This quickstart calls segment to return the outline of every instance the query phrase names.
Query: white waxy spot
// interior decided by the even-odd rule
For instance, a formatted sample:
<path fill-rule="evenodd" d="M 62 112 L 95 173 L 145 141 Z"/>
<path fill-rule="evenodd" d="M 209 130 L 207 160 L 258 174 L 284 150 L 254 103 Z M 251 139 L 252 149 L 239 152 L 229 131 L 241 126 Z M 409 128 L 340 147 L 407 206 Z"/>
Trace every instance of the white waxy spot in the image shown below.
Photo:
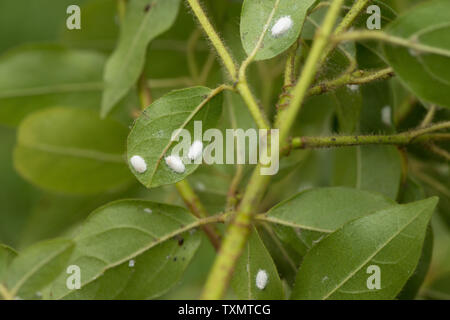
<path fill-rule="evenodd" d="M 147 165 L 145 161 L 141 156 L 135 155 L 131 157 L 130 162 L 134 169 L 139 173 L 144 173 L 147 169 Z"/>
<path fill-rule="evenodd" d="M 276 21 L 271 30 L 272 36 L 276 37 L 281 35 L 285 33 L 290 29 L 291 29 L 293 25 L 293 21 L 290 16 L 283 16 Z"/>
<path fill-rule="evenodd" d="M 410 55 L 414 57 L 416 57 L 420 55 L 420 53 L 416 50 L 412 48 L 411 48 L 408 50 Z"/>
<path fill-rule="evenodd" d="M 188 158 L 192 160 L 193 160 L 197 159 L 201 154 L 202 156 L 203 148 L 203 143 L 199 140 L 197 140 L 193 142 L 193 143 L 190 147 L 188 153 Z"/>
<path fill-rule="evenodd" d="M 323 283 L 328 280 L 328 276 L 324 276 L 321 281 Z"/>
<path fill-rule="evenodd" d="M 381 119 L 383 123 L 387 125 L 391 125 L 391 110 L 390 106 L 386 105 L 388 106 L 384 106 L 381 111 Z"/>
<path fill-rule="evenodd" d="M 129 260 L 129 265 L 128 263 L 129 267 L 131 267 L 131 268 L 135 266 L 135 260 L 131 259 L 133 260 Z"/>
<path fill-rule="evenodd" d="M 145 207 L 144 212 L 148 213 L 152 213 L 152 210 L 150 208 L 146 208 Z"/>
<path fill-rule="evenodd" d="M 206 188 L 204 184 L 200 182 L 199 181 L 196 185 L 196 188 L 200 191 L 204 191 Z"/>
<path fill-rule="evenodd" d="M 357 91 L 359 89 L 359 85 L 354 84 L 350 84 L 346 86 L 352 91 Z"/>
<path fill-rule="evenodd" d="M 266 286 L 268 282 L 268 275 L 266 271 L 261 269 L 259 269 L 257 274 L 256 277 L 256 286 L 261 290 L 263 290 Z"/>
<path fill-rule="evenodd" d="M 166 164 L 174 171 L 178 173 L 182 173 L 185 171 L 185 167 L 182 161 L 179 156 L 173 155 L 169 155 L 171 156 L 167 156 L 165 159 Z"/>

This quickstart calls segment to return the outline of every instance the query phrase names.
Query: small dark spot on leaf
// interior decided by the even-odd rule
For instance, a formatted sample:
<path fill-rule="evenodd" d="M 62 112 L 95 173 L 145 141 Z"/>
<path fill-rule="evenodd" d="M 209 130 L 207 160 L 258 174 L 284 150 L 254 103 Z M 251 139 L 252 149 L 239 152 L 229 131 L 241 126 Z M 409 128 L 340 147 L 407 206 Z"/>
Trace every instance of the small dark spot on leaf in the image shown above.
<path fill-rule="evenodd" d="M 177 257 L 174 257 L 173 260 L 175 263 L 177 261 Z"/>
<path fill-rule="evenodd" d="M 178 245 L 181 246 L 182 246 L 184 242 L 184 238 L 180 238 L 179 240 L 178 238 Z"/>
<path fill-rule="evenodd" d="M 336 141 L 336 138 L 331 138 L 332 141 Z"/>
<path fill-rule="evenodd" d="M 151 3 L 147 4 L 144 8 L 144 12 L 147 12 L 152 8 L 153 4 L 154 3 Z"/>

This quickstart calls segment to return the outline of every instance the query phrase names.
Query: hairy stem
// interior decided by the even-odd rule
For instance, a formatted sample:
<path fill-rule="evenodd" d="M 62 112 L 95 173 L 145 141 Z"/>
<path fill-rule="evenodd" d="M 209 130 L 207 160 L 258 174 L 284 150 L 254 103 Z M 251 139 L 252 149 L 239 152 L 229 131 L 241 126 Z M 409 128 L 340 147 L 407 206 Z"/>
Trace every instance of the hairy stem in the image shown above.
<path fill-rule="evenodd" d="M 292 138 L 290 144 L 281 150 L 281 155 L 287 155 L 291 149 L 308 149 L 325 148 L 364 145 L 374 145 L 378 144 L 383 145 L 394 145 L 403 146 L 418 143 L 427 143 L 433 141 L 437 141 L 450 140 L 450 134 L 425 134 L 417 136 L 414 131 L 413 131 L 392 135 L 370 135 L 340 136 L 318 137 L 309 137 L 305 136 Z"/>
<path fill-rule="evenodd" d="M 307 92 L 308 88 L 313 80 L 316 73 L 319 67 L 319 63 L 324 55 L 324 51 L 327 46 L 334 25 L 344 0 L 334 0 L 330 6 L 322 26 L 316 31 L 315 39 L 298 82 L 291 92 L 292 98 L 287 108 L 280 111 L 275 127 L 280 129 L 279 137 L 281 142 L 285 141 L 288 135 L 296 116 L 300 110 L 302 104 Z"/>
<path fill-rule="evenodd" d="M 228 228 L 221 248 L 208 277 L 202 296 L 203 299 L 219 299 L 223 297 L 227 288 L 233 272 L 236 263 L 243 250 L 249 234 L 253 214 L 256 207 L 264 193 L 270 181 L 270 175 L 260 175 L 261 164 L 258 164 L 254 171 L 250 180 L 236 216 Z M 334 0 L 330 7 L 324 21 L 323 28 L 317 35 L 301 76 L 296 86 L 293 91 L 294 96 L 284 116 L 279 118 L 280 134 L 280 141 L 284 141 L 293 123 L 295 117 L 305 96 L 307 90 L 317 70 L 317 66 L 327 42 L 344 0 Z"/>
<path fill-rule="evenodd" d="M 393 36 L 381 31 L 353 31 L 334 36 L 332 40 L 337 43 L 344 41 L 372 40 L 378 40 L 410 48 L 419 52 L 437 54 L 446 57 L 450 57 L 450 50 L 440 48 L 422 44 L 414 40 Z"/>
<path fill-rule="evenodd" d="M 213 27 L 206 15 L 198 0 L 187 0 L 190 6 L 197 18 L 204 31 L 207 35 L 217 52 L 230 76 L 233 81 L 237 81 L 237 71 L 236 66 L 233 59 L 231 55 L 226 48 L 221 39 Z"/>
<path fill-rule="evenodd" d="M 367 83 L 378 80 L 384 80 L 389 78 L 394 75 L 392 68 L 387 68 L 375 71 L 370 71 L 358 70 L 354 72 L 345 74 L 335 79 L 328 81 L 323 82 L 309 89 L 307 93 L 308 96 L 321 94 L 325 92 L 331 91 L 345 85 L 356 84 L 358 85 Z"/>

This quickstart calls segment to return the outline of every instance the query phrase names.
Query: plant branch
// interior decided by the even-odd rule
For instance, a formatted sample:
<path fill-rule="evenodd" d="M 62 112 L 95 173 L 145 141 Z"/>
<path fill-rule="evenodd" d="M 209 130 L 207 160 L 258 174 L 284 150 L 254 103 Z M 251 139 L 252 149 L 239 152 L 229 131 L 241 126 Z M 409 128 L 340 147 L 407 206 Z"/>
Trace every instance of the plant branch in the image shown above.
<path fill-rule="evenodd" d="M 219 299 L 223 297 L 230 281 L 236 263 L 243 250 L 249 234 L 253 214 L 256 206 L 263 195 L 270 181 L 270 175 L 260 175 L 261 164 L 258 164 L 255 169 L 249 182 L 236 216 L 228 228 L 221 248 L 208 277 L 202 296 L 203 299 Z M 293 123 L 295 117 L 305 96 L 307 90 L 317 70 L 318 62 L 322 55 L 323 50 L 327 44 L 329 36 L 336 20 L 344 0 L 334 0 L 329 9 L 325 18 L 322 31 L 316 34 L 316 39 L 307 60 L 300 79 L 293 91 L 294 96 L 291 103 L 284 116 L 279 118 L 278 125 L 281 125 L 280 141 L 284 141 Z"/>
<path fill-rule="evenodd" d="M 321 94 L 325 92 L 331 91 L 345 85 L 356 84 L 358 85 L 367 83 L 378 80 L 382 80 L 387 79 L 395 75 L 392 68 L 387 68 L 375 71 L 370 71 L 358 70 L 354 72 L 350 73 L 346 73 L 339 77 L 335 79 L 328 81 L 323 82 L 309 89 L 306 96 L 316 95 Z"/>
<path fill-rule="evenodd" d="M 357 0 L 350 9 L 336 28 L 334 32 L 335 36 L 336 35 L 340 34 L 349 29 L 354 22 L 358 15 L 363 11 L 370 1 L 371 0 Z"/>
<path fill-rule="evenodd" d="M 205 13 L 198 0 L 187 0 L 190 6 L 197 18 L 204 31 L 210 40 L 220 57 L 232 80 L 235 81 L 237 80 L 237 71 L 236 66 L 233 59 L 231 55 L 228 51 L 217 33 L 211 24 Z"/>
<path fill-rule="evenodd" d="M 180 195 L 185 203 L 193 214 L 199 218 L 204 218 L 208 217 L 208 213 L 198 197 L 190 185 L 187 180 L 183 180 L 175 184 L 175 185 Z M 203 225 L 202 228 L 205 233 L 216 250 L 220 249 L 221 236 L 217 229 L 210 225 Z"/>
<path fill-rule="evenodd" d="M 279 137 L 281 142 L 285 141 L 296 117 L 306 96 L 309 87 L 319 67 L 319 63 L 324 55 L 324 51 L 328 45 L 328 41 L 344 0 L 334 0 L 328 10 L 322 26 L 316 32 L 315 39 L 298 82 L 291 92 L 292 98 L 287 108 L 280 111 L 275 127 L 280 129 Z"/>
<path fill-rule="evenodd" d="M 0 295 L 6 300 L 13 300 L 14 298 L 13 294 L 9 292 L 9 290 L 2 284 L 0 284 Z"/>
<path fill-rule="evenodd" d="M 292 138 L 290 144 L 282 149 L 280 153 L 282 155 L 287 155 L 293 149 L 308 149 L 325 148 L 364 145 L 394 145 L 403 146 L 418 143 L 426 143 L 434 141 L 450 140 L 450 134 L 425 134 L 417 135 L 415 131 L 406 132 L 394 135 L 366 135 L 317 137 L 309 137 L 305 136 Z"/>
<path fill-rule="evenodd" d="M 436 110 L 436 105 L 431 105 L 425 117 L 421 123 L 420 126 L 422 128 L 428 126 L 432 121 L 434 117 Z"/>
<path fill-rule="evenodd" d="M 399 37 L 393 36 L 381 31 L 363 31 L 355 31 L 343 33 L 332 37 L 333 42 L 338 43 L 344 41 L 372 40 L 378 40 L 402 46 L 407 47 L 416 51 L 420 52 L 436 54 L 441 56 L 450 57 L 450 50 L 440 48 L 422 44 L 414 40 L 401 38 Z"/>

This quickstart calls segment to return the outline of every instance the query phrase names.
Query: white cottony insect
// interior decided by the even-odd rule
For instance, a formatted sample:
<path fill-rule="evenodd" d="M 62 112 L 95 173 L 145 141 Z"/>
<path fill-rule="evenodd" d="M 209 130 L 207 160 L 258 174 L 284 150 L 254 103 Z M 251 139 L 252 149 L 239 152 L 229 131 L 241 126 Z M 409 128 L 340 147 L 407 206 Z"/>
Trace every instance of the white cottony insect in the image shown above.
<path fill-rule="evenodd" d="M 257 274 L 256 277 L 256 286 L 261 290 L 263 290 L 266 286 L 268 282 L 268 275 L 266 271 L 261 269 L 259 269 Z"/>
<path fill-rule="evenodd" d="M 152 213 L 152 210 L 150 208 L 146 208 L 145 207 L 144 212 L 148 213 Z"/>
<path fill-rule="evenodd" d="M 147 169 L 147 165 L 145 161 L 141 156 L 135 155 L 131 157 L 130 162 L 134 169 L 139 173 L 144 173 Z"/>
<path fill-rule="evenodd" d="M 203 143 L 199 140 L 197 140 L 193 142 L 193 143 L 190 147 L 188 153 L 188 158 L 192 160 L 194 160 L 196 159 L 202 154 L 203 150 Z"/>
<path fill-rule="evenodd" d="M 133 260 L 129 260 L 129 265 L 128 263 L 129 267 L 131 267 L 131 268 L 135 266 L 135 260 L 131 259 Z"/>
<path fill-rule="evenodd" d="M 387 125 L 391 125 L 391 110 L 390 106 L 386 105 L 388 106 L 384 106 L 381 111 L 381 119 L 383 123 Z"/>
<path fill-rule="evenodd" d="M 178 173 L 183 173 L 185 170 L 185 166 L 180 158 L 181 157 L 179 157 L 175 155 L 169 155 L 171 156 L 167 156 L 165 159 L 166 164 L 174 171 Z"/>
<path fill-rule="evenodd" d="M 352 91 L 357 91 L 359 89 L 359 85 L 353 84 L 347 85 L 347 87 Z"/>
<path fill-rule="evenodd" d="M 293 25 L 293 21 L 291 17 L 289 16 L 283 16 L 276 21 L 271 30 L 272 36 L 276 37 L 281 35 L 285 33 L 290 29 L 291 29 Z"/>

